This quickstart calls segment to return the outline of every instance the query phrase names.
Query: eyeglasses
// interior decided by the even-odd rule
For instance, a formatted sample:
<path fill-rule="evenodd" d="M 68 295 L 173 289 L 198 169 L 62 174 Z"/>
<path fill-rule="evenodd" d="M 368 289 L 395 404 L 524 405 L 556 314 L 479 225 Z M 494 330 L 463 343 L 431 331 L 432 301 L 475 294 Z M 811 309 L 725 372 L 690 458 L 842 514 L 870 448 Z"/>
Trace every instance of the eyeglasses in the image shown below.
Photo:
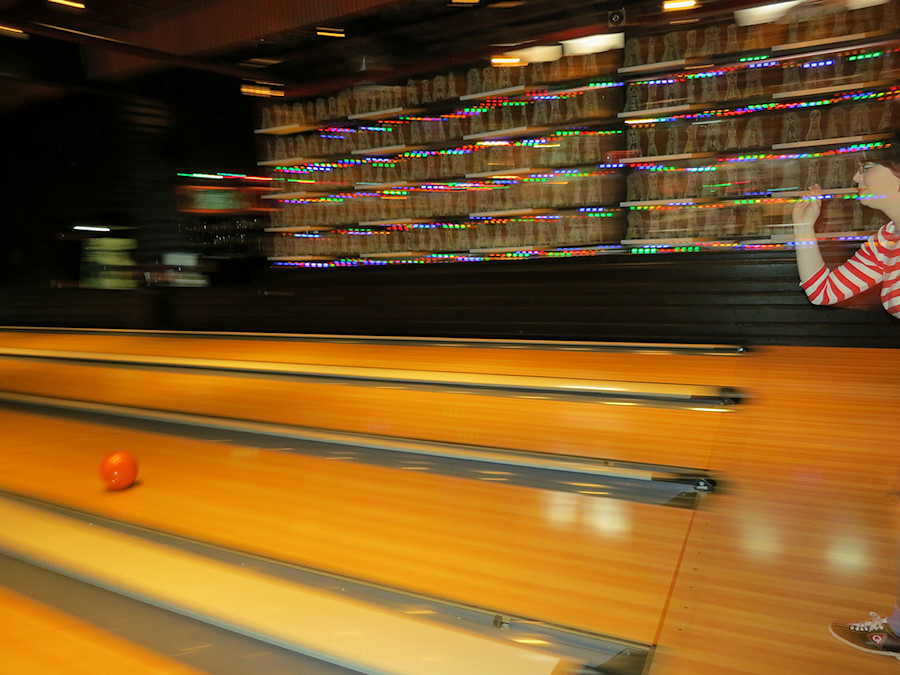
<path fill-rule="evenodd" d="M 857 174 L 863 174 L 872 168 L 876 166 L 880 166 L 880 164 L 875 162 L 868 162 L 860 161 L 857 165 Z"/>

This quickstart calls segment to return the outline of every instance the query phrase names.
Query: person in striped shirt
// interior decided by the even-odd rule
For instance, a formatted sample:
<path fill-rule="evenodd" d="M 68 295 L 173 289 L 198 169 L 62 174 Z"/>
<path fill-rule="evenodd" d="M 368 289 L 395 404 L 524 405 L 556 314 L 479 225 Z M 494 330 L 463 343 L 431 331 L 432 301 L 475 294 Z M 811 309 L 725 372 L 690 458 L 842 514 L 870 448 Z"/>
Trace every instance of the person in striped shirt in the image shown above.
<path fill-rule="evenodd" d="M 816 242 L 814 226 L 820 212 L 821 189 L 815 184 L 805 191 L 793 209 L 793 224 L 798 245 L 796 250 L 801 286 L 813 304 L 828 305 L 849 299 L 881 283 L 881 303 L 893 317 L 900 318 L 900 230 L 895 225 L 900 219 L 900 135 L 896 135 L 884 156 L 861 163 L 853 179 L 857 185 L 858 197 L 863 205 L 882 211 L 892 220 L 873 234 L 849 260 L 831 270 L 826 267 Z M 847 645 L 866 652 L 900 658 L 900 590 L 892 615 L 884 616 L 875 612 L 869 612 L 869 618 L 859 621 L 834 621 L 828 629 L 833 636 Z"/>
<path fill-rule="evenodd" d="M 881 284 L 880 296 L 883 307 L 896 318 L 900 318 L 900 226 L 894 224 L 900 222 L 900 143 L 897 135 L 882 157 L 861 162 L 853 179 L 857 186 L 858 198 L 863 205 L 883 211 L 891 220 L 868 239 L 852 258 L 830 271 L 825 265 L 815 238 L 815 224 L 821 209 L 821 188 L 817 185 L 810 186 L 793 208 L 794 233 L 797 241 L 796 254 L 801 286 L 812 303 L 818 305 L 833 305 Z"/>

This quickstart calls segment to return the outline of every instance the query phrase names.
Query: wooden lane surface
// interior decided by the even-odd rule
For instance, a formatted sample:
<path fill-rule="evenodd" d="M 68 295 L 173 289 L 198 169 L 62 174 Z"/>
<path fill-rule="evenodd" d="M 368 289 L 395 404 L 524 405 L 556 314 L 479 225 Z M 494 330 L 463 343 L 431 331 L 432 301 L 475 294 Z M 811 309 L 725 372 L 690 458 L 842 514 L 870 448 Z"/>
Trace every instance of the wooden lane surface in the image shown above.
<path fill-rule="evenodd" d="M 652 675 L 733 673 L 749 675 L 764 672 L 795 674 L 899 673 L 900 665 L 895 658 L 869 655 L 841 644 L 827 633 L 832 620 L 864 620 L 870 611 L 891 614 L 900 577 L 898 570 L 898 506 L 886 494 L 898 486 L 897 408 L 900 403 L 900 354 L 897 350 L 771 348 L 758 354 L 756 367 L 747 370 L 740 384 L 758 395 L 749 408 L 741 435 L 717 450 L 711 461 L 723 471 L 723 491 L 708 501 L 695 519 L 651 671 Z"/>
<path fill-rule="evenodd" d="M 718 440 L 733 434 L 741 412 L 729 413 L 633 406 L 623 414 L 623 406 L 585 400 L 553 401 L 532 396 L 506 397 L 490 394 L 407 389 L 188 372 L 179 373 L 99 366 L 59 364 L 0 357 L 0 388 L 9 391 L 301 426 L 454 443 L 702 468 L 709 468 L 709 458 Z M 453 364 L 462 372 L 489 371 L 493 373 L 575 377 L 731 385 L 739 358 L 671 356 L 673 372 L 666 376 L 663 357 L 651 354 L 624 357 L 620 354 L 537 351 L 403 347 L 400 352 L 378 362 L 379 366 L 429 367 L 429 363 L 448 370 Z M 306 343 L 272 343 L 286 351 L 277 358 L 311 359 L 320 355 L 305 354 Z M 50 336 L 67 340 L 34 344 L 31 348 L 87 348 L 82 340 L 68 341 L 69 336 Z M 329 361 L 373 365 L 373 359 L 351 359 L 345 345 L 325 345 L 341 349 Z M 174 340 L 172 356 L 184 356 L 184 344 L 197 349 L 192 340 Z M 240 342 L 224 340 L 212 350 L 240 349 Z M 162 350 L 157 338 L 148 346 L 125 345 L 125 349 Z M 273 356 L 245 350 L 241 357 L 265 360 Z"/>
<path fill-rule="evenodd" d="M 0 410 L 5 445 L 0 461 L 0 487 L 96 513 L 267 556 L 525 618 L 533 618 L 642 642 L 650 642 L 656 633 L 692 512 L 570 493 L 557 493 L 502 484 L 502 475 L 490 474 L 484 482 L 259 450 Z M 120 493 L 104 492 L 96 471 L 104 454 L 126 447 L 139 457 L 141 485 Z"/>
<path fill-rule="evenodd" d="M 0 330 L 0 347 L 63 350 L 138 355 L 207 358 L 298 364 L 333 365 L 497 374 L 610 379 L 731 386 L 735 364 L 747 356 L 719 356 L 703 359 L 687 354 L 670 354 L 649 349 L 640 353 L 626 354 L 613 352 L 527 348 L 498 348 L 470 346 L 418 345 L 299 340 L 270 340 L 258 338 L 174 337 L 103 333 L 65 334 Z"/>
<path fill-rule="evenodd" d="M 496 395 L 296 381 L 268 378 L 72 365 L 0 358 L 0 387 L 7 391 L 272 423 L 443 442 L 706 468 L 715 444 L 743 412 L 730 413 L 639 407 L 629 407 L 585 401 L 554 401 L 528 397 L 505 397 Z"/>
<path fill-rule="evenodd" d="M 118 675 L 200 675 L 200 671 L 144 648 L 46 605 L 6 588 L 0 587 L 0 663 L 0 672 L 34 675 L 100 675 L 108 673 Z"/>
<path fill-rule="evenodd" d="M 583 367 L 608 378 L 715 383 L 743 388 L 752 399 L 710 438 L 707 461 L 722 481 L 719 491 L 705 500 L 692 525 L 669 603 L 657 620 L 662 622 L 650 675 L 784 673 L 795 674 L 898 673 L 900 666 L 895 659 L 867 655 L 840 644 L 827 633 L 829 621 L 865 619 L 869 611 L 890 612 L 898 580 L 897 507 L 885 497 L 897 484 L 896 413 L 900 395 L 900 361 L 895 350 L 785 348 L 760 348 L 741 358 L 661 357 L 613 354 L 554 354 L 552 370 Z M 661 446 L 689 442 L 695 430 L 646 418 L 630 427 L 632 410 L 621 410 L 604 422 L 611 427 L 627 426 L 637 454 L 642 440 L 653 457 L 652 441 L 670 436 Z M 629 612 L 648 613 L 642 608 L 625 606 L 611 621 L 630 621 Z M 555 519 L 565 521 L 572 508 L 562 497 Z M 493 492 L 482 499 L 492 504 Z M 596 604 L 585 594 L 584 604 Z M 501 359 L 521 357 L 504 354 Z"/>

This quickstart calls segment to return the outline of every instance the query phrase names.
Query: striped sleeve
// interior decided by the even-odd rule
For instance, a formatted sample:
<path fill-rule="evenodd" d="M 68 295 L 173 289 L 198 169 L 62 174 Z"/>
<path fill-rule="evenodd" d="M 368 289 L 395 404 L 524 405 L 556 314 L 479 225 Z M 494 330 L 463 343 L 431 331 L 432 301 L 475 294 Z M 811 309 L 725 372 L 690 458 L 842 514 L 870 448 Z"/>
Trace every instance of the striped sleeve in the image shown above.
<path fill-rule="evenodd" d="M 855 255 L 838 267 L 829 271 L 824 265 L 811 277 L 800 284 L 812 303 L 818 305 L 831 305 L 856 296 L 880 283 L 884 277 L 885 257 L 888 252 L 883 239 L 883 230 L 879 231 L 865 242 Z"/>

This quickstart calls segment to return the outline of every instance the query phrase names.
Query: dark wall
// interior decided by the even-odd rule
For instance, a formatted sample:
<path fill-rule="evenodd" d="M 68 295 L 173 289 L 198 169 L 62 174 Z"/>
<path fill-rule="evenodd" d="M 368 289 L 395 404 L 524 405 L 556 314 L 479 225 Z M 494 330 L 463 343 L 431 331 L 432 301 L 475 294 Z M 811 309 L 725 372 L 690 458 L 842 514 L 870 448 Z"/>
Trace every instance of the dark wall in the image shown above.
<path fill-rule="evenodd" d="M 161 288 L 126 291 L 45 290 L 29 296 L 0 295 L 0 324 L 331 334 L 349 334 L 687 343 L 706 342 L 752 345 L 779 344 L 868 347 L 900 347 L 900 321 L 890 317 L 872 297 L 873 310 L 813 307 L 799 288 L 793 255 L 788 252 L 735 252 L 651 256 L 629 255 L 584 259 L 352 269 L 273 270 L 252 287 Z"/>

